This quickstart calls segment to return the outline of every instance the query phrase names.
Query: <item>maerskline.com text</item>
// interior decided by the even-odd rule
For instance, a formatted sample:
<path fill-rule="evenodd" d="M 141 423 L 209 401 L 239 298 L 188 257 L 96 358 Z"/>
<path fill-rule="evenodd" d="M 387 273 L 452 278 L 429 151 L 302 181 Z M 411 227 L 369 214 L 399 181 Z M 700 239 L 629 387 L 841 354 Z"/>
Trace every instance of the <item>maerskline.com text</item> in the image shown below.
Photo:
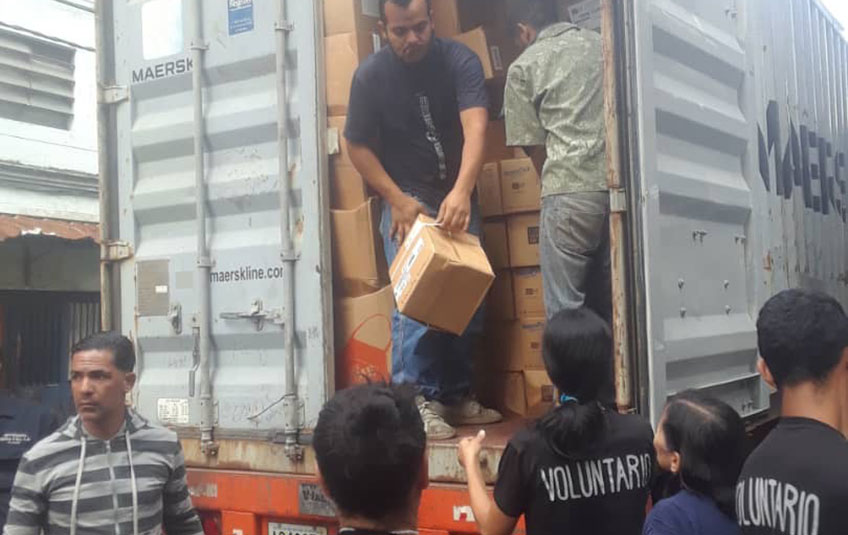
<path fill-rule="evenodd" d="M 282 278 L 283 274 L 282 266 L 273 266 L 265 268 L 249 266 L 245 266 L 235 269 L 215 271 L 210 273 L 210 283 L 222 283 L 241 282 L 256 281 Z"/>

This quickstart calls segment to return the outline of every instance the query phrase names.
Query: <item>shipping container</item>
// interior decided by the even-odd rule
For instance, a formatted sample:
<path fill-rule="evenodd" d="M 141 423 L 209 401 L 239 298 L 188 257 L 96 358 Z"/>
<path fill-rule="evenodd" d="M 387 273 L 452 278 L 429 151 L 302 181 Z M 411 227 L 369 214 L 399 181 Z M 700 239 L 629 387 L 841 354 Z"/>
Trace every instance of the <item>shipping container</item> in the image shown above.
<path fill-rule="evenodd" d="M 103 324 L 131 336 L 138 352 L 139 378 L 132 402 L 144 416 L 177 429 L 184 443 L 194 503 L 214 519 L 222 533 L 334 533 L 332 509 L 316 485 L 308 434 L 334 387 L 332 271 L 329 213 L 328 138 L 323 66 L 321 1 L 118 0 L 98 2 L 99 137 L 101 154 Z M 756 375 L 755 315 L 765 300 L 781 289 L 799 286 L 823 289 L 848 305 L 848 258 L 846 251 L 846 185 L 848 50 L 838 25 L 816 0 L 602 0 L 613 271 L 613 319 L 616 342 L 616 401 L 623 410 L 635 410 L 656 421 L 667 396 L 686 388 L 702 388 L 727 401 L 749 420 L 768 413 L 769 391 Z M 430 444 L 431 488 L 424 493 L 420 528 L 445 532 L 475 531 L 453 440 Z M 500 450 L 520 421 L 494 427 L 484 455 L 487 478 L 492 481 Z"/>

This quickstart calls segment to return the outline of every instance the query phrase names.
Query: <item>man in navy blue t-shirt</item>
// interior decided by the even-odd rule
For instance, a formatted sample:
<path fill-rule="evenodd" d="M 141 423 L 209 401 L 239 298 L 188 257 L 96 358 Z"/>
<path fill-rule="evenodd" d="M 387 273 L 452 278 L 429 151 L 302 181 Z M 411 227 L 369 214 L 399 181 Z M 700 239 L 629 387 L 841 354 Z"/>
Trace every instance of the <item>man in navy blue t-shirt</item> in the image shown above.
<path fill-rule="evenodd" d="M 388 263 L 392 262 L 400 245 L 419 214 L 433 215 L 447 230 L 480 233 L 480 217 L 475 196 L 475 184 L 483 162 L 488 103 L 482 67 L 478 57 L 461 43 L 435 38 L 429 0 L 380 0 L 381 30 L 389 45 L 364 61 L 353 77 L 345 132 L 352 162 L 368 184 L 383 200 L 381 231 Z M 479 425 L 500 420 L 500 413 L 484 408 L 470 397 L 472 343 L 482 332 L 482 316 L 477 314 L 462 337 L 430 330 L 427 326 L 395 313 L 393 320 L 393 383 L 414 383 L 419 390 L 418 404 L 429 439 L 451 438 L 455 433 L 452 425 Z"/>
<path fill-rule="evenodd" d="M 10 497 L 13 481 L 21 458 L 34 444 L 54 431 L 59 425 L 57 418 L 44 406 L 23 399 L 14 395 L 9 391 L 0 386 L 0 532 L 2 532 L 7 518 Z"/>

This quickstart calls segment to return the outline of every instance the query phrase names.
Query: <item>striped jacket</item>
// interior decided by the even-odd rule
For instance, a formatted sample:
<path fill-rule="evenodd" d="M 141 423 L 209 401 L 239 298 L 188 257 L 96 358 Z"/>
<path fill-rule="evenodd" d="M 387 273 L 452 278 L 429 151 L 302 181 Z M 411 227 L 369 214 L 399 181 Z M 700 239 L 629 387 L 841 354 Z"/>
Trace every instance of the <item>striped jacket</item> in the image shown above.
<path fill-rule="evenodd" d="M 126 423 L 112 439 L 105 441 L 92 437 L 85 432 L 78 417 L 72 417 L 56 432 L 36 444 L 22 459 L 15 478 L 7 523 L 3 535 L 37 535 L 43 530 L 46 535 L 84 534 L 90 535 L 160 534 L 164 528 L 168 535 L 203 535 L 201 524 L 192 506 L 186 481 L 186 474 L 182 449 L 175 433 L 149 423 L 135 412 L 128 410 Z"/>

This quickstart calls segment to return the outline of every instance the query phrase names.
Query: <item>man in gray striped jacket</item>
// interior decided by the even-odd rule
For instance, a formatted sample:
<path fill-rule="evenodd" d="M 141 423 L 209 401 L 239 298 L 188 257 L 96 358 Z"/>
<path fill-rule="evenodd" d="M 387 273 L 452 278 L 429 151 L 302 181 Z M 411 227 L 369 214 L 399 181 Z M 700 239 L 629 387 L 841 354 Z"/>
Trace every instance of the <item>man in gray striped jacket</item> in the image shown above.
<path fill-rule="evenodd" d="M 4 535 L 70 534 L 135 535 L 161 534 L 163 528 L 170 535 L 203 535 L 202 526 L 189 497 L 182 449 L 175 433 L 152 424 L 125 406 L 125 397 L 135 383 L 135 357 L 132 342 L 118 333 L 97 333 L 78 343 L 71 352 L 71 387 L 77 414 L 56 432 L 39 442 L 22 458 L 15 480 Z"/>

